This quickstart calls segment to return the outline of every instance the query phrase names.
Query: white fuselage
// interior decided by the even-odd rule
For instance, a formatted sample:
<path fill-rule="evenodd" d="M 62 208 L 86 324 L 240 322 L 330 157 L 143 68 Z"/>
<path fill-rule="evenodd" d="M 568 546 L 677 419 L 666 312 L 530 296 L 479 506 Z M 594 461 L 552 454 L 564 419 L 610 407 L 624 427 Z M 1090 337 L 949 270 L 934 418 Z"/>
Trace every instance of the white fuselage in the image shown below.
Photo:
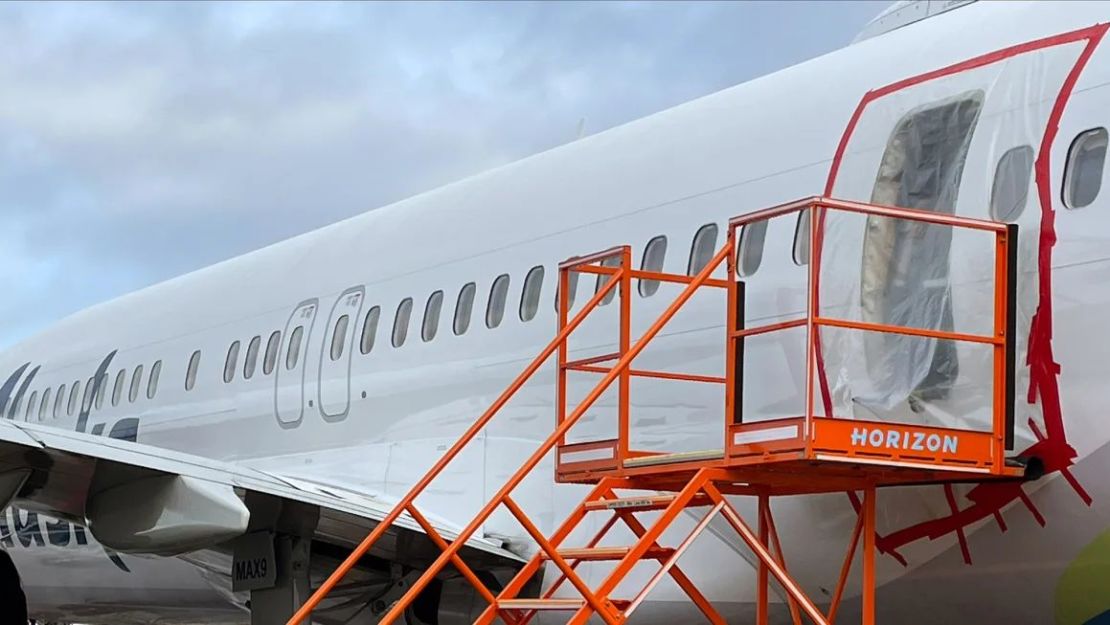
<path fill-rule="evenodd" d="M 39 368 L 11 417 L 38 421 L 44 390 L 52 391 L 43 422 L 105 434 L 137 417 L 139 441 L 386 497 L 401 495 L 553 335 L 555 266 L 567 257 L 628 243 L 638 265 L 649 239 L 667 236 L 664 271 L 685 273 L 694 235 L 706 223 L 723 227 L 729 217 L 826 190 L 835 153 L 864 93 L 1011 46 L 1110 22 L 1109 5 L 976 3 L 858 43 L 828 55 L 623 126 L 90 308 L 0 354 L 0 381 L 25 363 Z M 1051 305 L 1051 335 L 1066 442 L 1077 452 L 1068 472 L 1094 501 L 1088 505 L 1057 469 L 1024 489 L 1046 525 L 1013 498 L 998 505 L 1006 532 L 989 516 L 965 527 L 973 564 L 965 565 L 941 487 L 883 491 L 878 524 L 907 565 L 885 556 L 880 562 L 884 622 L 1082 624 L 1099 613 L 1072 607 L 1067 568 L 1110 529 L 1110 431 L 1102 393 L 1110 341 L 1102 325 L 1110 305 L 1110 192 L 1103 190 L 1084 208 L 1067 211 L 1060 200 L 1070 144 L 1085 130 L 1110 126 L 1110 49 L 1103 41 L 1077 76 L 1050 147 L 1048 178 L 1056 237 L 1051 256 L 1051 293 L 1041 295 L 1044 208 L 1034 180 L 1021 216 L 1020 333 L 1027 337 L 1034 312 Z M 1006 151 L 1028 143 L 1037 156 L 1057 99 L 1087 39 L 1026 52 L 899 91 L 864 110 L 833 185 L 832 196 L 870 200 L 880 159 L 899 120 L 914 109 L 981 91 L 982 109 L 966 154 L 955 207 L 959 214 L 987 219 L 997 164 Z M 202 575 L 181 560 L 118 556 L 130 573 L 67 525 L 68 541 L 52 540 L 44 519 L 33 520 L 40 535 L 28 527 L 7 542 L 22 573 L 34 615 L 49 620 L 224 622 L 241 618 L 214 574 Z M 552 372 L 531 383 L 425 503 L 429 510 L 463 525 L 554 425 Z M 685 451 L 721 446 L 721 391 L 711 386 L 653 384 L 633 388 L 633 428 L 640 448 Z M 811 593 L 833 587 L 855 514 L 846 496 L 786 500 L 775 510 L 791 568 Z M 723 360 L 721 301 L 699 295 L 652 346 L 655 368 L 713 374 Z M 770 222 L 759 269 L 747 278 L 749 318 L 770 319 L 803 310 L 806 296 L 794 258 L 794 222 Z M 695 544 L 684 567 L 712 600 L 743 616 L 753 600 L 755 573 L 739 544 L 722 531 Z M 797 381 L 780 365 L 784 343 L 753 343 L 747 361 L 769 363 L 749 370 L 748 399 L 766 406 L 797 392 Z M 550 528 L 582 495 L 577 487 L 555 487 L 548 463 L 526 481 L 518 501 Z M 1018 451 L 1033 445 L 1046 419 L 1041 402 L 1026 402 L 1030 376 L 1024 336 L 1018 361 Z M 68 398 L 75 380 L 84 389 L 102 361 L 113 352 L 104 396 L 83 424 Z M 676 589 L 660 586 L 637 616 L 643 624 L 674 620 L 682 596 Z M 612 328 L 600 318 L 575 337 L 581 355 L 603 353 L 614 343 Z M 526 322 L 519 312 L 525 276 L 536 265 L 545 267 L 538 311 Z M 662 311 L 676 291 L 665 286 L 649 298 L 638 295 L 633 309 L 644 323 Z M 975 281 L 979 257 L 952 257 L 953 296 Z M 510 276 L 503 321 L 487 325 L 491 288 L 501 274 Z M 460 289 L 475 282 L 473 314 L 465 333 L 452 331 Z M 427 301 L 442 289 L 444 302 L 434 338 L 422 336 Z M 395 318 L 406 297 L 414 302 L 403 345 L 394 347 Z M 372 350 L 363 354 L 364 323 L 373 307 L 381 307 Z M 283 338 L 272 373 L 263 372 L 267 339 L 277 330 Z M 487 535 L 521 536 L 510 520 L 496 516 L 484 527 Z M 600 409 L 579 434 L 587 439 L 613 426 Z M 339 358 L 332 358 L 332 334 L 343 315 L 350 319 Z M 954 301 L 956 317 L 974 315 L 977 298 Z M 250 342 L 260 336 L 255 371 L 244 377 Z M 288 352 L 293 328 L 305 327 L 295 364 Z M 195 385 L 186 390 L 187 367 L 199 349 Z M 578 285 L 579 306 L 593 291 L 592 279 Z M 225 383 L 225 363 L 235 341 L 239 351 Z M 971 366 L 961 366 L 965 386 L 979 378 Z M 161 361 L 157 384 L 148 398 L 151 368 Z M 64 383 L 67 399 L 57 411 L 54 397 Z M 966 488 L 956 492 L 960 508 L 970 507 Z M 112 395 L 121 369 L 125 379 L 118 400 Z M 131 400 L 135 369 L 144 367 Z"/>

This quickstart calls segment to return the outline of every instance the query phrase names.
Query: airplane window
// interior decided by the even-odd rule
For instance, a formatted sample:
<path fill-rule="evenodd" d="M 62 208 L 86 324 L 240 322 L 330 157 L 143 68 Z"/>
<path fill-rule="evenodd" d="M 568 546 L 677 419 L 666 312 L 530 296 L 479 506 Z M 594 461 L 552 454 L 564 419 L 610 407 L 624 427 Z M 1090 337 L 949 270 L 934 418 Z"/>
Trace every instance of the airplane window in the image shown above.
<path fill-rule="evenodd" d="M 544 276 L 545 271 L 543 266 L 536 266 L 530 270 L 526 276 L 522 292 L 519 314 L 522 321 L 531 321 L 535 316 L 537 312 L 541 295 Z"/>
<path fill-rule="evenodd" d="M 568 311 L 572 308 L 575 300 L 580 273 L 574 271 L 568 272 L 568 286 L 569 296 L 567 304 Z M 556 282 L 554 306 L 557 313 L 559 309 L 559 287 L 560 279 L 557 277 Z"/>
<path fill-rule="evenodd" d="M 1069 149 L 1068 158 L 1064 174 L 1064 191 L 1063 198 L 1065 206 L 1072 209 L 1082 208 L 1091 204 L 1100 192 L 1108 140 L 1107 130 L 1101 127 L 1085 131 L 1078 135 Z"/>
<path fill-rule="evenodd" d="M 435 336 L 437 332 L 440 319 L 443 300 L 443 290 L 436 290 L 429 298 L 426 304 L 425 312 L 422 327 L 422 339 L 426 342 L 431 341 Z"/>
<path fill-rule="evenodd" d="M 121 368 L 116 377 L 113 389 L 112 398 L 111 402 L 112 406 L 117 406 L 121 400 L 126 376 L 126 371 Z"/>
<path fill-rule="evenodd" d="M 261 343 L 261 337 L 257 335 L 251 339 L 248 345 L 245 357 L 243 375 L 244 379 L 250 379 L 253 375 L 256 368 L 258 355 Z"/>
<path fill-rule="evenodd" d="M 66 385 L 62 383 L 59 387 L 55 397 L 55 401 L 53 411 L 53 418 L 57 419 L 63 412 L 63 406 L 65 402 L 65 397 Z"/>
<path fill-rule="evenodd" d="M 991 194 L 990 209 L 992 218 L 998 221 L 1013 222 L 1018 219 L 1026 206 L 1034 159 L 1033 149 L 1029 146 L 1021 146 L 1009 150 L 1001 157 L 996 168 Z"/>
<path fill-rule="evenodd" d="M 405 298 L 399 305 L 395 315 L 395 319 L 392 334 L 392 343 L 395 348 L 400 347 L 405 343 L 407 336 L 413 304 L 412 298 Z"/>
<path fill-rule="evenodd" d="M 332 339 L 330 349 L 330 356 L 332 361 L 337 361 L 342 355 L 345 347 L 346 339 L 346 334 L 349 323 L 349 316 L 344 314 L 337 320 L 336 325 L 333 331 Z"/>
<path fill-rule="evenodd" d="M 362 354 L 368 354 L 373 348 L 375 341 L 377 328 L 380 316 L 380 306 L 374 306 L 366 314 L 363 327 L 360 344 L 360 350 Z"/>
<path fill-rule="evenodd" d="M 91 377 L 86 383 L 81 405 L 81 411 L 84 412 L 91 410 L 93 398 L 93 392 L 95 389 L 95 377 Z"/>
<path fill-rule="evenodd" d="M 453 330 L 456 335 L 463 335 L 468 329 L 470 324 L 476 291 L 476 285 L 473 281 L 463 286 L 459 294 L 457 301 L 453 325 Z"/>
<path fill-rule="evenodd" d="M 196 350 L 191 356 L 187 368 L 185 384 L 185 391 L 191 391 L 195 386 L 201 354 L 200 350 Z M 117 393 L 113 392 L 113 406 L 117 403 Z M 121 386 L 120 381 L 117 379 L 117 386 Z"/>
<path fill-rule="evenodd" d="M 716 225 L 711 223 L 703 226 L 696 233 L 692 243 L 687 272 L 690 277 L 699 273 L 709 262 L 713 258 L 716 248 L 718 229 Z"/>
<path fill-rule="evenodd" d="M 486 314 L 486 326 L 491 329 L 498 327 L 501 323 L 503 319 L 510 279 L 509 274 L 502 274 L 495 279 L 491 287 Z"/>
<path fill-rule="evenodd" d="M 141 386 L 142 375 L 143 371 L 143 365 L 136 365 L 133 375 L 129 391 L 128 399 L 131 403 L 135 402 L 138 397 Z"/>
<path fill-rule="evenodd" d="M 608 283 L 612 276 L 598 274 L 595 286 L 595 295 Z M 611 256 L 601 261 L 600 265 L 604 267 L 618 267 L 620 264 L 620 256 Z M 603 299 L 599 302 L 599 306 L 603 306 L 609 304 L 615 297 L 620 287 L 619 285 L 607 293 Z"/>
<path fill-rule="evenodd" d="M 17 393 L 14 401 L 11 407 L 8 412 L 8 419 L 14 419 L 21 406 L 22 400 L 22 395 Z"/>
<path fill-rule="evenodd" d="M 108 378 L 107 374 L 103 374 L 97 387 L 95 397 L 95 408 L 98 410 L 102 409 L 104 403 L 104 399 L 107 392 L 106 388 L 108 384 Z"/>
<path fill-rule="evenodd" d="M 158 359 L 151 368 L 150 376 L 147 387 L 147 399 L 153 399 L 156 393 L 162 365 L 162 361 Z"/>
<path fill-rule="evenodd" d="M 742 228 L 739 240 L 739 256 L 737 269 L 740 276 L 745 277 L 753 275 L 758 269 L 761 264 L 768 221 L 761 220 L 746 224 Z"/>
<path fill-rule="evenodd" d="M 811 226 L 810 209 L 805 209 L 799 213 L 798 219 L 796 225 L 792 255 L 794 263 L 799 266 L 804 266 L 809 263 L 810 251 L 810 232 Z"/>
<path fill-rule="evenodd" d="M 72 416 L 76 411 L 80 397 L 81 382 L 79 380 L 73 382 L 70 388 L 70 394 L 67 409 L 67 414 Z"/>
<path fill-rule="evenodd" d="M 48 387 L 44 390 L 39 408 L 38 415 L 39 421 L 44 421 L 50 402 L 52 389 Z"/>
<path fill-rule="evenodd" d="M 30 421 L 32 414 L 33 413 L 37 403 L 38 391 L 33 391 L 28 401 L 25 416 L 24 414 L 25 421 Z"/>
<path fill-rule="evenodd" d="M 297 366 L 299 358 L 299 353 L 304 330 L 304 326 L 297 326 L 290 335 L 288 349 L 286 356 L 286 370 L 292 370 Z"/>
<path fill-rule="evenodd" d="M 225 367 L 223 373 L 223 379 L 225 383 L 230 383 L 233 379 L 237 364 L 238 356 L 240 348 L 240 342 L 236 340 L 230 345 L 225 362 Z"/>
<path fill-rule="evenodd" d="M 281 340 L 281 331 L 274 331 L 269 337 L 263 362 L 263 374 L 268 375 L 272 372 L 275 366 Z"/>
<path fill-rule="evenodd" d="M 641 271 L 662 272 L 667 246 L 667 238 L 663 234 L 653 238 L 647 243 L 641 263 Z M 638 285 L 639 294 L 643 297 L 649 297 L 655 294 L 660 286 L 660 282 L 656 280 L 639 280 Z"/>

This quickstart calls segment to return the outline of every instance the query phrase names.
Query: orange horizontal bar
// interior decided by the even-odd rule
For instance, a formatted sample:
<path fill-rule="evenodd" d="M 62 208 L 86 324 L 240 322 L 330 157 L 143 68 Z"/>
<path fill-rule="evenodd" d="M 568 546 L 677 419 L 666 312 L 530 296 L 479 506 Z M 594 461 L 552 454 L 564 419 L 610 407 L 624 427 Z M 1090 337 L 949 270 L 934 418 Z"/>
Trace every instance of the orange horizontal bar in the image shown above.
<path fill-rule="evenodd" d="M 804 318 L 789 321 L 743 329 L 731 333 L 731 337 L 738 338 L 768 333 L 775 331 L 805 326 L 808 321 Z"/>
<path fill-rule="evenodd" d="M 840 200 L 824 197 L 813 196 L 751 213 L 734 217 L 729 220 L 730 230 L 749 223 L 765 220 L 817 206 L 832 210 L 882 216 L 999 233 L 1006 233 L 1006 224 L 983 220 L 921 210 Z"/>
<path fill-rule="evenodd" d="M 621 271 L 621 267 L 613 266 L 587 265 L 571 268 L 571 271 L 579 273 L 603 275 L 614 275 Z"/>
<path fill-rule="evenodd" d="M 649 370 L 629 369 L 629 374 L 633 376 L 675 380 L 714 383 L 726 383 L 726 378 L 718 376 L 708 376 L 692 374 L 686 374 Z M 576 365 L 569 368 L 579 371 L 598 373 L 607 373 L 609 369 L 601 367 L 596 367 L 584 365 Z"/>
<path fill-rule="evenodd" d="M 694 280 L 694 277 L 690 276 L 675 274 L 671 274 L 642 270 L 632 270 L 629 275 L 635 279 L 684 284 L 688 284 Z M 730 286 L 728 280 L 712 279 L 708 279 L 703 282 L 703 286 L 710 286 L 720 288 L 727 288 Z"/>
<path fill-rule="evenodd" d="M 618 359 L 622 354 L 615 352 L 597 356 L 570 361 L 566 362 L 562 367 L 566 369 L 576 369 L 582 366 Z M 604 369 L 605 373 L 609 371 L 609 369 Z"/>
<path fill-rule="evenodd" d="M 806 198 L 775 206 L 754 212 L 733 217 L 729 221 L 729 227 L 732 229 L 750 223 L 769 219 L 783 215 L 804 210 L 809 208 L 822 199 L 819 195 Z"/>
<path fill-rule="evenodd" d="M 597 262 L 623 253 L 624 249 L 630 247 L 625 245 L 623 246 L 617 246 L 588 255 L 568 258 L 559 264 L 559 269 L 564 269 L 571 268 L 586 264 Z"/>
<path fill-rule="evenodd" d="M 1005 337 L 999 337 L 934 330 L 847 320 L 823 318 L 814 318 L 815 325 L 836 327 L 891 334 L 896 334 L 983 344 L 1000 345 L 1005 343 Z"/>
<path fill-rule="evenodd" d="M 884 205 L 878 205 L 826 198 L 819 198 L 815 204 L 830 209 L 848 212 L 862 213 L 950 226 L 955 227 L 1002 233 L 1006 233 L 1006 224 L 985 220 L 958 216 L 935 212 Z"/>

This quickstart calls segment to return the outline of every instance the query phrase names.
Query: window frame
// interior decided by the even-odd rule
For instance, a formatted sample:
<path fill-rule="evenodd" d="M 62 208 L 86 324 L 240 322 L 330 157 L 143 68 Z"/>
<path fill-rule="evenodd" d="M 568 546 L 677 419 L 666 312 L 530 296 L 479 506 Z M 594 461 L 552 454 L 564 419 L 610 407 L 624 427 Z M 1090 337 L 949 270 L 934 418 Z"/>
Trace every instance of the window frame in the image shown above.
<path fill-rule="evenodd" d="M 461 336 L 467 332 L 471 324 L 474 306 L 476 298 L 476 282 L 468 282 L 461 287 L 456 302 L 456 306 L 452 326 L 453 333 L 457 336 Z M 465 317 L 459 315 L 463 309 L 464 295 L 468 294 L 465 310 Z"/>
<path fill-rule="evenodd" d="M 67 386 L 64 382 L 57 389 L 55 397 L 55 403 L 53 409 L 52 418 L 57 419 L 64 414 L 64 408 L 67 400 L 66 393 Z"/>
<path fill-rule="evenodd" d="M 229 383 L 233 381 L 236 369 L 238 368 L 238 359 L 241 343 L 237 338 L 230 345 L 227 352 L 223 373 L 223 379 L 224 383 Z"/>
<path fill-rule="evenodd" d="M 378 304 L 368 310 L 362 321 L 362 329 L 360 335 L 360 352 L 364 355 L 371 353 L 376 343 L 376 336 L 380 322 L 381 308 Z"/>
<path fill-rule="evenodd" d="M 192 353 L 188 361 L 185 380 L 185 390 L 190 391 L 195 388 L 201 356 L 201 350 L 197 349 Z"/>
<path fill-rule="evenodd" d="M 304 340 L 305 329 L 305 325 L 297 325 L 289 335 L 284 361 L 285 368 L 288 372 L 294 370 L 300 363 L 301 347 Z"/>
<path fill-rule="evenodd" d="M 253 376 L 257 368 L 259 352 L 261 348 L 261 335 L 255 335 L 249 342 L 244 356 L 243 375 L 243 380 L 250 380 Z"/>
<path fill-rule="evenodd" d="M 332 362 L 336 362 L 343 356 L 346 345 L 346 332 L 348 331 L 350 322 L 350 315 L 345 313 L 337 318 L 332 330 L 332 335 L 328 352 L 329 357 Z"/>
<path fill-rule="evenodd" d="M 111 404 L 113 407 L 118 406 L 122 399 L 123 395 L 123 390 L 126 383 L 126 367 L 118 371 L 114 381 Z"/>
<path fill-rule="evenodd" d="M 511 276 L 507 273 L 501 273 L 491 284 L 490 290 L 487 302 L 487 308 L 485 318 L 487 329 L 494 329 L 498 327 L 503 323 L 505 310 L 509 288 L 511 285 Z M 498 307 L 495 310 L 495 301 Z"/>
<path fill-rule="evenodd" d="M 758 271 L 762 264 L 765 248 L 769 219 L 763 219 L 747 223 L 742 226 L 738 242 L 736 269 L 737 273 L 740 277 L 748 278 L 754 275 Z M 754 267 L 748 268 L 747 263 L 749 259 L 748 253 L 751 243 L 748 238 L 754 235 L 759 232 L 758 247 L 758 255 L 754 262 Z"/>
<path fill-rule="evenodd" d="M 282 337 L 282 330 L 274 330 L 267 340 L 266 349 L 263 356 L 262 375 L 267 376 L 273 373 L 278 363 L 280 352 Z"/>
<path fill-rule="evenodd" d="M 1022 216 L 1028 203 L 1030 184 L 1033 180 L 1033 171 L 1035 164 L 1035 152 L 1031 145 L 1026 144 L 1013 147 L 1003 153 L 996 164 L 991 185 L 991 192 L 988 205 L 990 217 L 996 221 L 1007 223 L 1014 223 Z M 998 212 L 998 204 L 1000 193 L 1000 184 L 1003 175 L 1015 171 L 1009 167 L 1003 173 L 1003 165 L 1009 165 L 1014 155 L 1019 153 L 1028 154 L 1028 166 L 1024 174 L 1024 182 L 1020 203 L 1016 203 L 1004 216 Z"/>
<path fill-rule="evenodd" d="M 399 303 L 395 313 L 394 321 L 391 333 L 391 343 L 394 348 L 400 348 L 406 343 L 411 323 L 411 316 L 414 304 L 412 297 L 406 297 Z"/>
<path fill-rule="evenodd" d="M 144 368 L 144 364 L 137 364 L 133 372 L 132 379 L 128 393 L 128 403 L 134 403 L 139 397 L 140 391 L 142 387 L 142 376 Z"/>
<path fill-rule="evenodd" d="M 421 337 L 424 342 L 429 342 L 433 340 L 438 333 L 438 328 L 440 323 L 444 296 L 444 290 L 436 290 L 426 299 L 425 309 L 421 326 Z"/>
<path fill-rule="evenodd" d="M 1110 133 L 1104 126 L 1097 126 L 1078 133 L 1069 146 L 1066 156 L 1063 172 L 1061 195 L 1061 200 L 1065 207 L 1071 210 L 1078 210 L 1089 206 L 1095 202 L 1100 194 L 1106 167 L 1106 152 L 1110 145 Z M 1074 201 L 1074 190 L 1072 184 L 1076 166 L 1079 161 L 1076 152 L 1083 144 L 1087 137 L 1101 135 L 1104 142 L 1102 160 L 1099 170 L 1098 184 L 1089 201 L 1081 205 L 1076 205 Z"/>
<path fill-rule="evenodd" d="M 522 287 L 520 304 L 518 308 L 518 314 L 521 322 L 530 322 L 535 318 L 539 310 L 545 276 L 545 267 L 541 264 L 531 268 L 526 275 Z"/>
<path fill-rule="evenodd" d="M 666 234 L 662 234 L 653 237 L 645 244 L 643 253 L 641 259 L 640 270 L 661 273 L 664 267 L 668 242 Z M 658 280 L 638 279 L 637 290 L 640 296 L 645 298 L 650 297 L 657 293 L 662 283 Z M 660 244 L 662 250 L 659 254 L 658 265 L 649 267 L 648 262 L 652 257 L 651 254 Z"/>
<path fill-rule="evenodd" d="M 154 399 L 156 394 L 163 362 L 160 358 L 152 365 L 148 381 L 146 394 L 148 399 Z"/>
<path fill-rule="evenodd" d="M 719 234 L 719 228 L 715 222 L 710 222 L 699 227 L 691 241 L 690 251 L 687 266 L 687 276 L 696 276 L 708 263 L 712 259 L 717 246 L 717 242 Z M 701 245 L 703 234 L 712 231 L 712 238 L 708 248 L 708 255 L 703 259 L 699 258 L 699 251 L 701 251 L 703 246 Z M 695 268 L 695 263 L 700 263 L 700 265 Z"/>
<path fill-rule="evenodd" d="M 38 419 L 40 422 L 45 420 L 50 410 L 50 402 L 53 388 L 48 386 L 44 391 L 40 401 L 41 401 L 38 412 Z"/>

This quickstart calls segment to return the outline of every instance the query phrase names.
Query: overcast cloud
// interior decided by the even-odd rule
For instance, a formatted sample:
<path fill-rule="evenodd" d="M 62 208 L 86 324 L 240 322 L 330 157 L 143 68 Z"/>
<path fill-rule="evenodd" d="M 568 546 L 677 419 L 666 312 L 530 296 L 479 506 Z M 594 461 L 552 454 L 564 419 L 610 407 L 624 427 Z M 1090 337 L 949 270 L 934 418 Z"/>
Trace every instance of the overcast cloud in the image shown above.
<path fill-rule="evenodd" d="M 89 305 L 571 140 L 583 119 L 585 133 L 594 133 L 840 47 L 886 4 L 880 3 L 512 3 L 500 4 L 217 4 L 0 4 L 0 285 L 0 348 Z"/>

